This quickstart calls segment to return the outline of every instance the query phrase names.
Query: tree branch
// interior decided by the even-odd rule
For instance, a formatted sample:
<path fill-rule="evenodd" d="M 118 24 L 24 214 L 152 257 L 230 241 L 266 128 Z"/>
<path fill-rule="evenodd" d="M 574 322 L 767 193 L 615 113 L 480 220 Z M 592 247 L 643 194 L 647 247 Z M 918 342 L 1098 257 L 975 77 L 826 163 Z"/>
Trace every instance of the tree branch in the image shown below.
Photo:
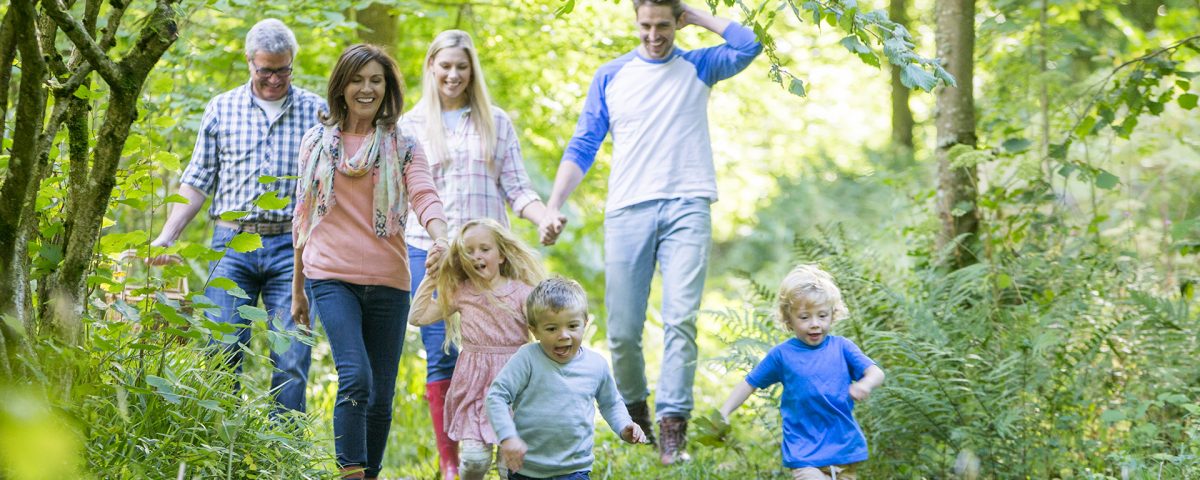
<path fill-rule="evenodd" d="M 15 30 L 13 23 L 14 9 L 10 8 L 5 14 L 0 25 L 0 145 L 3 143 L 10 86 L 13 64 L 16 53 Z M 0 147 L 0 151 L 4 150 Z"/>
<path fill-rule="evenodd" d="M 106 52 L 112 48 L 115 44 L 115 38 L 126 10 L 130 2 L 127 1 L 123 2 L 114 2 L 109 12 L 108 18 L 102 31 L 103 34 L 99 45 L 101 49 Z"/>
<path fill-rule="evenodd" d="M 112 87 L 120 83 L 124 75 L 120 66 L 111 60 L 88 33 L 82 23 L 70 16 L 60 0 L 44 0 L 42 3 L 45 8 L 46 13 L 58 23 L 59 29 L 63 31 L 83 56 L 105 80 Z"/>
<path fill-rule="evenodd" d="M 156 7 L 148 16 L 148 20 L 142 29 L 132 49 L 120 62 L 120 67 L 129 73 L 132 78 L 141 79 L 136 84 L 125 86 L 140 89 L 147 75 L 164 53 L 174 42 L 178 36 L 178 27 L 173 6 L 178 0 L 157 0 Z"/>

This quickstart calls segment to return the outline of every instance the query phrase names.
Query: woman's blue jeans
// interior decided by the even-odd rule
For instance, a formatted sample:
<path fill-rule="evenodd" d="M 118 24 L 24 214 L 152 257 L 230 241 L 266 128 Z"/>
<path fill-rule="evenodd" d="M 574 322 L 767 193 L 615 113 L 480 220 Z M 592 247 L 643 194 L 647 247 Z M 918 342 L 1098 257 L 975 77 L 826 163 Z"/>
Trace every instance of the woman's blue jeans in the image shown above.
<path fill-rule="evenodd" d="M 320 321 L 328 338 L 338 377 L 338 391 L 333 413 L 336 457 L 340 467 L 364 466 L 367 478 L 379 475 L 392 417 L 392 408 L 399 362 L 401 356 L 409 309 L 409 292 L 380 285 L 358 285 L 336 280 L 308 280 L 306 284 L 311 305 L 310 310 L 313 318 Z"/>
<path fill-rule="evenodd" d="M 420 327 L 421 337 L 426 352 L 427 368 L 426 383 L 450 379 L 453 373 L 458 356 L 458 351 L 456 347 L 450 345 L 448 353 L 444 348 L 444 343 L 446 336 L 444 321 L 439 321 L 430 325 Z M 427 257 L 427 251 L 409 245 L 408 250 L 410 263 L 411 285 L 412 292 L 416 292 L 426 274 L 425 262 Z"/>

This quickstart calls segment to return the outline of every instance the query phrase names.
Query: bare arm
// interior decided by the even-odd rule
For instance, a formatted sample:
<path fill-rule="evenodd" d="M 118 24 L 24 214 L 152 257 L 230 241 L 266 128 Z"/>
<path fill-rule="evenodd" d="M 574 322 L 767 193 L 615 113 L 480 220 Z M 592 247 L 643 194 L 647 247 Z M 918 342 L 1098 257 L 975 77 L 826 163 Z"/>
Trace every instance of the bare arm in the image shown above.
<path fill-rule="evenodd" d="M 172 246 L 186 227 L 201 209 L 207 197 L 203 191 L 186 184 L 181 184 L 179 188 L 178 193 L 187 199 L 187 203 L 180 203 L 174 204 L 160 233 L 151 243 L 152 246 Z M 155 265 L 160 265 L 172 262 L 170 255 L 163 255 L 149 259 L 148 263 Z"/>
<path fill-rule="evenodd" d="M 306 327 L 310 327 L 309 317 L 310 313 L 310 307 L 304 286 L 306 278 L 303 269 L 303 261 L 302 259 L 305 246 L 294 247 L 294 267 L 292 285 L 291 315 L 294 323 Z"/>
<path fill-rule="evenodd" d="M 696 8 L 683 3 L 683 13 L 680 18 L 679 23 L 679 29 L 689 25 L 697 25 L 719 35 L 723 34 L 726 28 L 733 21 L 729 19 L 712 15 L 705 10 Z"/>
<path fill-rule="evenodd" d="M 433 296 L 435 290 L 438 271 L 437 264 L 427 270 L 427 275 L 420 285 L 413 299 L 412 306 L 408 320 L 411 325 L 418 326 L 423 326 L 432 324 L 451 315 L 456 312 L 442 312 L 438 302 Z"/>
<path fill-rule="evenodd" d="M 566 219 L 560 212 L 561 208 L 569 196 L 578 186 L 582 180 L 584 173 L 577 163 L 568 161 L 560 163 L 556 176 L 551 195 L 544 213 L 542 222 L 538 225 L 543 245 L 553 245 L 565 225 Z"/>
<path fill-rule="evenodd" d="M 756 389 L 743 380 L 732 391 L 727 399 L 719 410 L 723 418 L 728 418 L 730 414 L 744 403 Z"/>
<path fill-rule="evenodd" d="M 862 401 L 866 399 L 873 390 L 882 384 L 885 378 L 884 372 L 877 365 L 872 365 L 866 369 L 862 378 L 850 385 L 850 395 L 856 401 Z"/>

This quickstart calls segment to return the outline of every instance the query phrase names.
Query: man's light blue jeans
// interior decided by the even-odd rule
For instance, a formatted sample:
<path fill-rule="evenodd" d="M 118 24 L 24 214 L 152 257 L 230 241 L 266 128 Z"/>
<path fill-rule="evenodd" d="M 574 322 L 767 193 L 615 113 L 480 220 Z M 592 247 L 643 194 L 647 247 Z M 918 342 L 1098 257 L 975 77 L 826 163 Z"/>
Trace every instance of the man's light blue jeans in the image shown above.
<path fill-rule="evenodd" d="M 664 327 L 664 351 L 655 403 L 656 417 L 660 419 L 667 416 L 688 418 L 693 407 L 693 388 L 697 357 L 696 320 L 704 284 L 711 241 L 710 200 L 702 198 L 681 198 L 647 201 L 607 213 L 605 221 L 606 308 L 608 313 L 608 338 L 618 389 L 627 404 L 645 400 L 649 394 L 642 343 L 643 332 L 651 283 L 657 263 L 662 275 L 662 316 Z"/>

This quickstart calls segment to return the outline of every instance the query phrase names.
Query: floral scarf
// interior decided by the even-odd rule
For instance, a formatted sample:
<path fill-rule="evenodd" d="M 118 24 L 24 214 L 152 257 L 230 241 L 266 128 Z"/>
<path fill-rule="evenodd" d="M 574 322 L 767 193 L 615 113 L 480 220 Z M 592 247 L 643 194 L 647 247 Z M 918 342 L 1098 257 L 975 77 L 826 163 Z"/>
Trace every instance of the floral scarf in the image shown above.
<path fill-rule="evenodd" d="M 402 232 L 407 215 L 408 201 L 405 189 L 403 170 L 412 159 L 413 145 L 407 141 L 401 149 L 399 131 L 393 126 L 389 128 L 379 125 L 366 139 L 353 157 L 344 155 L 340 126 L 318 125 L 308 132 L 302 144 L 300 156 L 300 175 L 297 184 L 296 204 L 293 223 L 297 234 L 297 247 L 304 245 L 313 230 L 336 202 L 333 186 L 336 171 L 351 177 L 358 177 L 371 173 L 375 187 L 373 194 L 373 223 L 376 236 L 381 238 Z"/>

